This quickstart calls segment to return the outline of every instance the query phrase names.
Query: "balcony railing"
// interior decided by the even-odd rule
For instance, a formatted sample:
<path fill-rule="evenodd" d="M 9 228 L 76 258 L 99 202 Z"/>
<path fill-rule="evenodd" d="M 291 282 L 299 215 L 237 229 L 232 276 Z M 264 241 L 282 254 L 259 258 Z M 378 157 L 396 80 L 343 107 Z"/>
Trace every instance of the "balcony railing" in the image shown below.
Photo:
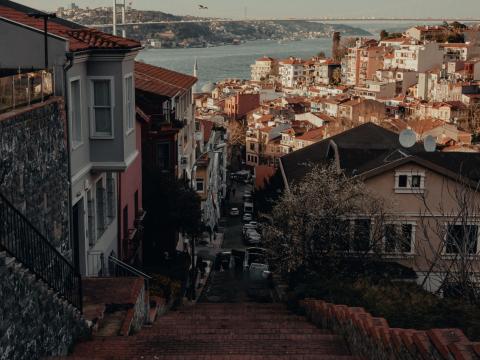
<path fill-rule="evenodd" d="M 20 107 L 43 101 L 54 94 L 54 78 L 52 72 L 42 70 L 40 71 L 32 72 L 9 76 L 0 78 L 0 113 L 6 112 Z"/>
<path fill-rule="evenodd" d="M 29 220 L 10 203 L 4 196 L 0 194 L 0 251 L 5 251 L 19 262 L 38 278 L 42 280 L 62 298 L 66 300 L 80 311 L 82 311 L 81 277 L 72 264 L 65 259 L 61 253 L 31 224 Z"/>

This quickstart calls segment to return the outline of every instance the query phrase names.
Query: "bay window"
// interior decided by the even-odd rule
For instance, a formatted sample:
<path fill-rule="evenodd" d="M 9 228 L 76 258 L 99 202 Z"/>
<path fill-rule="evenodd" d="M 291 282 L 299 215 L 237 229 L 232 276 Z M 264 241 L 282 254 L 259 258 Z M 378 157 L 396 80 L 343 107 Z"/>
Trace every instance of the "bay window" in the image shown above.
<path fill-rule="evenodd" d="M 91 79 L 91 101 L 90 108 L 92 132 L 92 137 L 102 137 L 111 138 L 113 135 L 113 102 L 112 79 L 108 78 L 103 78 L 99 79 Z"/>

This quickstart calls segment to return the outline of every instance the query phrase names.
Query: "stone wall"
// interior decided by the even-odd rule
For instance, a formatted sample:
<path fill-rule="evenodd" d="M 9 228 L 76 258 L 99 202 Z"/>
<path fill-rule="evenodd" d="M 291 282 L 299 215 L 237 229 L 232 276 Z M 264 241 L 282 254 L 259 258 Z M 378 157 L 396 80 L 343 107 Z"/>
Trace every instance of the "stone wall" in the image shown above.
<path fill-rule="evenodd" d="M 344 337 L 349 345 L 353 355 L 370 360 L 383 360 L 387 359 L 412 360 L 418 359 L 441 360 L 449 359 L 462 360 L 471 360 L 480 358 L 480 344 L 471 342 L 466 337 L 460 329 L 435 329 L 424 331 L 410 329 L 390 328 L 387 321 L 383 318 L 374 317 L 362 308 L 331 304 L 321 300 L 306 299 L 300 303 L 309 319 L 318 327 L 332 329 L 335 333 Z"/>
<path fill-rule="evenodd" d="M 68 205 L 68 156 L 66 140 L 66 123 L 62 100 L 58 98 L 51 98 L 45 102 L 26 107 L 0 115 L 0 192 L 10 200 L 16 208 L 22 212 L 52 243 L 62 253 L 70 258 L 71 248 L 69 240 Z"/>
<path fill-rule="evenodd" d="M 148 292 L 146 292 L 144 280 L 140 278 L 136 279 L 134 287 L 136 287 L 135 294 L 137 294 L 136 301 L 133 307 L 128 310 L 127 315 L 123 323 L 120 331 L 120 335 L 127 336 L 139 332 L 143 326 L 148 319 L 149 300 L 149 296 Z"/>
<path fill-rule="evenodd" d="M 74 344 L 76 340 L 89 335 L 89 329 L 78 311 L 64 301 L 59 299 L 46 285 L 13 260 L 0 252 L 0 360 L 34 360 L 49 356 L 66 355 L 68 351 Z"/>

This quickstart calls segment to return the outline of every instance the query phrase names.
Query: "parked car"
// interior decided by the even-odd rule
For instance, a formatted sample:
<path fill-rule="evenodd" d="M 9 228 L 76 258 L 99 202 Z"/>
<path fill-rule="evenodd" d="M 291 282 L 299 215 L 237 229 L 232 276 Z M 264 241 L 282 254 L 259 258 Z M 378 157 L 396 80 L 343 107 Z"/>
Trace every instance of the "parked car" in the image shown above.
<path fill-rule="evenodd" d="M 239 216 L 240 214 L 240 212 L 238 208 L 231 208 L 230 212 L 230 216 Z"/>
<path fill-rule="evenodd" d="M 248 230 L 256 230 L 257 228 L 257 226 L 251 222 L 246 224 L 243 227 L 243 234 L 245 235 Z"/>
<path fill-rule="evenodd" d="M 254 208 L 254 204 L 251 202 L 245 202 L 244 205 L 244 213 L 251 213 L 249 214 L 253 213 Z M 250 220 L 252 220 L 251 218 Z"/>
<path fill-rule="evenodd" d="M 249 270 L 251 264 L 255 263 L 259 264 L 263 264 L 266 263 L 266 251 L 264 248 L 256 247 L 250 247 L 245 250 L 244 266 L 244 270 Z"/>
<path fill-rule="evenodd" d="M 244 234 L 244 240 L 247 245 L 259 245 L 261 242 L 261 235 L 254 229 L 247 229 L 245 233 Z"/>
<path fill-rule="evenodd" d="M 243 221 L 245 222 L 249 222 L 252 221 L 253 217 L 252 219 L 252 214 L 250 213 L 244 213 L 243 217 Z"/>

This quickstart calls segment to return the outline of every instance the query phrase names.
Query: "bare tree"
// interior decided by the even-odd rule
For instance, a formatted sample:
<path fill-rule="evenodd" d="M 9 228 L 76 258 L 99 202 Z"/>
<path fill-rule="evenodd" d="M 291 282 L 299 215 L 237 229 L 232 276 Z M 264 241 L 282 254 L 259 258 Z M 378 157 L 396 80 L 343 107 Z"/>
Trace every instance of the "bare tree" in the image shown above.
<path fill-rule="evenodd" d="M 323 167 L 313 165 L 304 179 L 282 195 L 272 212 L 273 223 L 266 226 L 266 246 L 269 251 L 272 267 L 283 274 L 290 273 L 302 267 L 315 271 L 320 268 L 334 270 L 338 263 L 350 257 L 365 259 L 373 259 L 381 257 L 383 245 L 383 226 L 387 217 L 385 202 L 371 193 L 360 178 L 348 176 L 334 165 Z"/>
<path fill-rule="evenodd" d="M 425 288 L 460 298 L 472 304 L 480 304 L 480 264 L 478 254 L 480 248 L 478 243 L 480 224 L 480 201 L 479 184 L 473 184 L 459 174 L 457 181 L 446 179 L 442 182 L 442 189 L 438 197 L 431 197 L 424 193 L 418 194 L 422 202 L 424 209 L 420 217 L 420 233 L 417 237 L 417 263 L 417 268 L 426 268 L 423 284 Z"/>

